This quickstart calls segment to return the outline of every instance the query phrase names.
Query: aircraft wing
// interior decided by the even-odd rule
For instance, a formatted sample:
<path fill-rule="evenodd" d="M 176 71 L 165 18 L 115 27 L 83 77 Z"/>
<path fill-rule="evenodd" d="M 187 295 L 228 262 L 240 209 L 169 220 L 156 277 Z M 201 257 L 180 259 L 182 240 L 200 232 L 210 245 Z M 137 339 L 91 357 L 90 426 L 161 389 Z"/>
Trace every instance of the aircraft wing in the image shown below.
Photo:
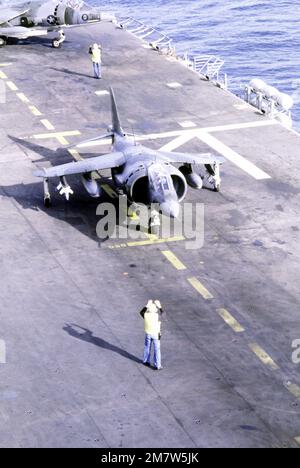
<path fill-rule="evenodd" d="M 20 26 L 6 26 L 4 27 L 0 25 L 0 35 L 3 35 L 11 38 L 22 39 L 26 39 L 30 37 L 39 36 L 43 36 L 48 34 L 48 31 L 45 29 L 32 28 L 28 28 Z"/>
<path fill-rule="evenodd" d="M 10 8 L 1 8 L 0 15 L 0 26 L 4 24 L 5 25 L 9 23 L 11 21 L 21 16 L 22 16 L 30 11 L 30 9 L 22 10 L 17 10 Z"/>
<path fill-rule="evenodd" d="M 225 162 L 224 158 L 220 156 L 213 155 L 210 153 L 196 154 L 192 154 L 172 152 L 167 152 L 159 151 L 159 155 L 168 160 L 168 162 L 173 163 L 186 164 L 190 164 L 195 165 L 193 164 L 206 165 L 210 164 L 212 165 L 217 163 L 221 164 Z"/>
<path fill-rule="evenodd" d="M 46 169 L 39 170 L 34 172 L 35 177 L 49 178 L 65 176 L 69 175 L 82 174 L 89 173 L 95 171 L 120 167 L 126 162 L 124 154 L 119 152 L 114 152 L 114 153 L 87 159 L 82 161 L 70 163 Z"/>

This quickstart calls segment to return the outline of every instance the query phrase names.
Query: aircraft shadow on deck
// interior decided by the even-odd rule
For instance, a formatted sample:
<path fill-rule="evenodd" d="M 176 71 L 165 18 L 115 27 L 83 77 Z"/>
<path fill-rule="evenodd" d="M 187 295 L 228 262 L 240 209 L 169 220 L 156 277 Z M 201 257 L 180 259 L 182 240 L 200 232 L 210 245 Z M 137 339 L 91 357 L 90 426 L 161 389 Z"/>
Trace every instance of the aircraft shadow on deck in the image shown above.
<path fill-rule="evenodd" d="M 43 201 L 43 189 L 42 182 L 38 180 L 34 183 L 27 184 L 23 183 L 9 186 L 0 186 L 0 189 L 5 197 L 12 198 L 25 210 L 43 211 L 49 216 L 69 224 L 80 232 L 96 242 L 100 245 L 110 240 L 108 236 L 105 238 L 99 238 L 96 231 L 97 224 L 105 215 L 101 217 L 95 213 L 99 204 L 108 202 L 114 205 L 116 212 L 117 226 L 120 218 L 119 207 L 119 198 L 111 199 L 103 192 L 101 197 L 96 199 L 91 198 L 86 192 L 78 176 L 69 176 L 68 181 L 74 191 L 74 195 L 67 202 L 56 190 L 59 180 L 54 180 L 50 182 L 52 201 L 52 207 L 46 208 Z M 70 156 L 67 150 L 63 148 L 52 150 L 32 142 L 8 136 L 13 142 L 34 152 L 41 156 L 40 160 L 35 160 L 34 163 L 50 162 L 54 165 L 70 162 Z M 112 183 L 108 178 L 103 177 L 101 182 L 108 185 Z M 94 154 L 85 154 L 82 156 L 86 158 L 96 156 Z"/>

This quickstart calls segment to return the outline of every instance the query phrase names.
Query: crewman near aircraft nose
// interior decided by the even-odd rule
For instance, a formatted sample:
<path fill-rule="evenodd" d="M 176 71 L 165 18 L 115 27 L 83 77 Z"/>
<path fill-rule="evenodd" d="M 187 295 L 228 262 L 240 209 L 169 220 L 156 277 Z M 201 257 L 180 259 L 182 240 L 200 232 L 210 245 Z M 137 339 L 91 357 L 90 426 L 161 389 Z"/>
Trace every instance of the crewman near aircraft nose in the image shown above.
<path fill-rule="evenodd" d="M 143 364 L 148 367 L 152 366 L 151 365 L 151 353 L 152 343 L 154 346 L 154 367 L 157 371 L 162 369 L 161 360 L 161 319 L 163 311 L 160 301 L 156 300 L 157 301 L 149 300 L 145 308 L 140 312 L 140 314 L 144 320 L 145 336 L 145 342 Z"/>
<path fill-rule="evenodd" d="M 90 45 L 89 53 L 91 54 L 92 58 L 93 67 L 94 73 L 94 78 L 99 79 L 103 78 L 102 77 L 102 71 L 101 67 L 102 63 L 102 46 L 97 44 L 98 43 L 94 43 L 91 47 Z"/>

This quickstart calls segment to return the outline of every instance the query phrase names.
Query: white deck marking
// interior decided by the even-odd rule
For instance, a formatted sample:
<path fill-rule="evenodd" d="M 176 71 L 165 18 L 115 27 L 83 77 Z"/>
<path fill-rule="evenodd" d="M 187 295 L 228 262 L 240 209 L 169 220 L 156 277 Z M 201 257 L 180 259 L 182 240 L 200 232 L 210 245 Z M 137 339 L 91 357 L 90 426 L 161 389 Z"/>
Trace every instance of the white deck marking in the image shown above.
<path fill-rule="evenodd" d="M 193 122 L 191 121 L 182 121 L 184 122 L 179 122 L 179 125 L 183 128 L 194 128 L 198 126 Z"/>
<path fill-rule="evenodd" d="M 184 134 L 186 135 L 182 135 L 175 139 L 170 142 L 159 149 L 159 151 L 162 151 L 171 152 L 178 148 L 182 146 L 189 141 L 194 138 L 194 135 L 191 136 L 190 134 Z"/>
<path fill-rule="evenodd" d="M 94 93 L 98 96 L 102 96 L 109 95 L 109 92 L 106 90 L 99 90 L 101 91 L 97 91 Z"/>
<path fill-rule="evenodd" d="M 5 364 L 6 362 L 6 344 L 4 340 L 2 339 L 0 339 L 0 364 Z"/>
<path fill-rule="evenodd" d="M 250 175 L 257 180 L 271 179 L 271 177 L 265 172 L 260 169 L 252 163 L 215 138 L 215 137 L 204 132 L 199 132 L 198 138 L 203 142 L 222 155 L 227 159 L 233 163 L 238 167 Z"/>
<path fill-rule="evenodd" d="M 177 89 L 183 87 L 183 85 L 177 82 L 170 82 L 172 83 L 167 83 L 167 86 L 172 89 Z"/>
<path fill-rule="evenodd" d="M 184 135 L 189 134 L 191 139 L 198 136 L 200 132 L 211 133 L 218 132 L 222 132 L 234 130 L 253 128 L 269 126 L 280 125 L 279 121 L 273 120 L 266 120 L 262 121 L 251 122 L 240 124 L 232 124 L 213 127 L 200 127 L 193 129 L 182 130 L 178 130 L 160 133 L 156 133 L 143 135 L 136 135 L 134 140 L 142 142 L 145 141 L 172 138 L 176 138 Z M 107 146 L 107 141 L 101 140 L 96 143 L 92 146 Z"/>

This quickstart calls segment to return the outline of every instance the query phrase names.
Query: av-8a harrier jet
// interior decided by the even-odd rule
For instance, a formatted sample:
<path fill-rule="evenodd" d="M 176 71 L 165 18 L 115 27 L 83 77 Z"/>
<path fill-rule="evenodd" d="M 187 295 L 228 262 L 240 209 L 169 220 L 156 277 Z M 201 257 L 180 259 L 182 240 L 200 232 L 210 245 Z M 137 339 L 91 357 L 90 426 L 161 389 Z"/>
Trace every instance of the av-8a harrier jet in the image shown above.
<path fill-rule="evenodd" d="M 0 47 L 5 46 L 8 39 L 26 39 L 31 37 L 48 35 L 48 33 L 57 32 L 58 37 L 52 41 L 53 48 L 59 48 L 65 39 L 64 28 L 68 28 L 72 27 L 85 25 L 101 21 L 103 19 L 114 19 L 113 15 L 106 15 L 102 14 L 96 9 L 90 7 L 81 1 L 71 0 L 56 0 L 44 1 L 35 0 L 26 2 L 8 2 L 4 1 L 0 2 Z"/>
<path fill-rule="evenodd" d="M 159 205 L 161 213 L 176 219 L 180 212 L 180 203 L 186 197 L 188 185 L 199 190 L 203 187 L 203 179 L 193 170 L 198 165 L 204 165 L 213 180 L 214 189 L 219 192 L 220 186 L 220 165 L 224 162 L 223 158 L 209 153 L 201 154 L 190 154 L 160 151 L 153 150 L 137 143 L 132 135 L 125 134 L 121 126 L 113 90 L 110 88 L 113 124 L 108 134 L 76 144 L 76 148 L 86 148 L 95 145 L 104 139 L 112 139 L 113 145 L 113 152 L 109 154 L 36 171 L 34 175 L 44 179 L 44 200 L 47 207 L 51 206 L 51 199 L 49 187 L 49 179 L 57 177 L 61 180 L 57 190 L 68 199 L 73 192 L 65 177 L 77 174 L 81 175 L 83 185 L 91 197 L 96 198 L 101 196 L 101 188 L 94 176 L 95 172 L 108 169 L 112 170 L 112 179 L 116 188 L 128 196 L 129 200 L 137 204 L 149 205 L 154 204 Z M 178 170 L 174 165 L 181 165 Z"/>

